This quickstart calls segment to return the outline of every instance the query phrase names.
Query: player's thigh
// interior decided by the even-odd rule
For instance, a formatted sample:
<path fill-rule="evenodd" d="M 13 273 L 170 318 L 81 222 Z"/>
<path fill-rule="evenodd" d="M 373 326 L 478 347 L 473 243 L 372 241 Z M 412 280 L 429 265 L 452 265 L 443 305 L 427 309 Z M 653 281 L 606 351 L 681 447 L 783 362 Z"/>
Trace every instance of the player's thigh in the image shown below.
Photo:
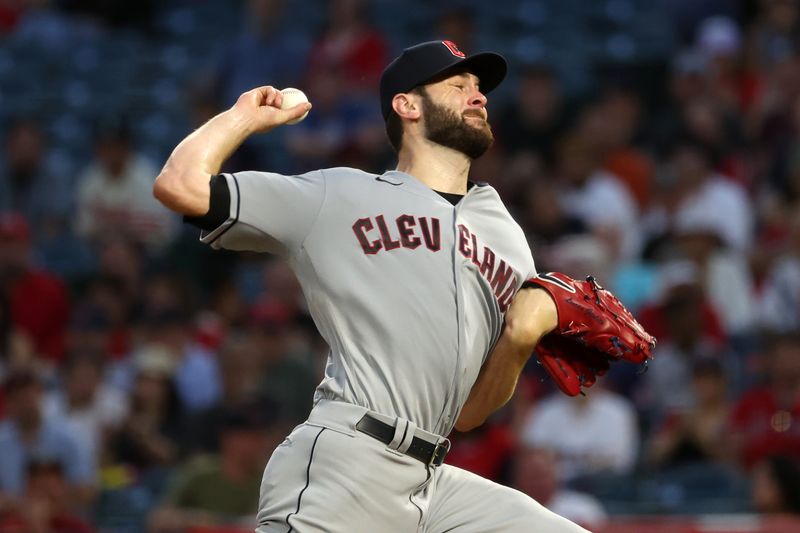
<path fill-rule="evenodd" d="M 294 533 L 323 532 L 373 533 L 379 531 L 417 532 L 421 512 L 408 496 L 427 479 L 426 469 L 419 462 L 386 449 L 384 445 L 369 437 L 358 434 L 354 436 L 334 430 L 306 424 L 295 430 L 287 441 L 275 451 L 266 468 L 261 490 L 260 509 L 258 515 L 258 533 L 285 532 L 290 528 Z"/>
<path fill-rule="evenodd" d="M 467 471 L 448 465 L 443 465 L 438 468 L 434 479 L 435 483 L 428 515 L 425 521 L 425 533 L 457 532 L 462 533 L 588 533 L 583 528 L 550 511 L 528 496 L 518 491 L 490 481 Z"/>

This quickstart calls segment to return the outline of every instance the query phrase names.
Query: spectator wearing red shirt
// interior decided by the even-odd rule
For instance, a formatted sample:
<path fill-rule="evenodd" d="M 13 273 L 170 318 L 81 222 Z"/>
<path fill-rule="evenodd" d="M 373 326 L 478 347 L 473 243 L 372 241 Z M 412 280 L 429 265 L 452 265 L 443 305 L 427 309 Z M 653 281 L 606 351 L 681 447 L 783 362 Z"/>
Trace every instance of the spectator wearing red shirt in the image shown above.
<path fill-rule="evenodd" d="M 361 92 L 370 92 L 377 88 L 378 82 L 383 69 L 389 60 L 389 48 L 383 36 L 366 18 L 363 0 L 334 0 L 329 3 L 328 18 L 329 24 L 312 46 L 309 62 L 310 73 L 319 68 L 336 68 L 349 83 L 351 89 Z"/>
<path fill-rule="evenodd" d="M 26 490 L 21 503 L 16 509 L 0 512 L 0 533 L 21 533 L 38 532 L 59 533 L 92 533 L 96 530 L 74 514 L 67 505 L 69 488 L 61 464 L 57 462 L 36 460 L 28 463 Z"/>
<path fill-rule="evenodd" d="M 50 361 L 62 360 L 65 350 L 65 337 L 69 311 L 69 305 L 66 290 L 60 279 L 49 273 L 35 269 L 30 258 L 29 225 L 21 214 L 13 212 L 0 213 L 0 289 L 7 299 L 12 325 L 32 340 L 36 353 Z"/>
<path fill-rule="evenodd" d="M 468 433 L 460 433 L 454 436 L 452 448 L 448 456 L 448 464 L 470 471 L 488 479 L 499 481 L 515 449 L 516 440 L 512 432 L 506 425 L 497 423 L 488 423 Z"/>
<path fill-rule="evenodd" d="M 794 333 L 778 337 L 765 355 L 765 367 L 768 382 L 745 393 L 735 407 L 731 418 L 730 433 L 741 464 L 748 469 L 767 456 L 772 455 L 783 455 L 800 460 L 800 333 Z"/>

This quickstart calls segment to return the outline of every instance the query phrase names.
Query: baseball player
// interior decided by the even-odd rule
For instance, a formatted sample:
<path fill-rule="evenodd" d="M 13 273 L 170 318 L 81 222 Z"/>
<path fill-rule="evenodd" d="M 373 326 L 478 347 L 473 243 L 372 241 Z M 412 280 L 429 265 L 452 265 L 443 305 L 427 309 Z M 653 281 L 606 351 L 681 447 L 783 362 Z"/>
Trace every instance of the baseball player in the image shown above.
<path fill-rule="evenodd" d="M 452 41 L 433 41 L 410 47 L 386 67 L 380 83 L 380 102 L 390 141 L 398 153 L 398 168 L 378 175 L 350 168 L 330 168 L 293 176 L 251 171 L 219 175 L 220 166 L 247 137 L 288 123 L 310 110 L 308 102 L 281 111 L 282 93 L 267 85 L 242 94 L 234 106 L 212 119 L 176 146 L 155 183 L 154 194 L 162 203 L 202 228 L 201 241 L 217 248 L 275 253 L 287 259 L 301 284 L 316 325 L 330 347 L 324 378 L 318 387 L 308 421 L 294 429 L 269 460 L 262 480 L 257 532 L 576 532 L 585 530 L 551 512 L 523 494 L 443 463 L 450 444 L 446 437 L 454 428 L 468 431 L 510 399 L 520 372 L 540 337 L 561 326 L 557 297 L 536 282 L 521 290 L 524 281 L 537 275 L 526 238 L 490 185 L 467 181 L 471 162 L 485 152 L 492 142 L 485 97 L 506 75 L 506 61 L 494 52 L 465 56 Z M 583 385 L 582 368 L 571 376 Z"/>

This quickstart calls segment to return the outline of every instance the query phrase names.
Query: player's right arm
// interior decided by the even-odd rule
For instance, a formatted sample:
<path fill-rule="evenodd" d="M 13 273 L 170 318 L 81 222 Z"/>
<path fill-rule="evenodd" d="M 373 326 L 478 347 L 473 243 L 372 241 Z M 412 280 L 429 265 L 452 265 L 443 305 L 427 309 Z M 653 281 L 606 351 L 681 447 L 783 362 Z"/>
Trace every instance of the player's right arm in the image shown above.
<path fill-rule="evenodd" d="M 280 91 L 270 86 L 263 86 L 243 93 L 232 107 L 216 116 L 188 136 L 175 148 L 155 181 L 153 195 L 166 207 L 178 213 L 192 217 L 204 216 L 209 210 L 210 196 L 209 182 L 212 176 L 218 174 L 222 165 L 245 140 L 254 133 L 263 133 L 301 116 L 311 108 L 310 103 L 303 103 L 285 110 L 280 109 L 282 98 Z"/>

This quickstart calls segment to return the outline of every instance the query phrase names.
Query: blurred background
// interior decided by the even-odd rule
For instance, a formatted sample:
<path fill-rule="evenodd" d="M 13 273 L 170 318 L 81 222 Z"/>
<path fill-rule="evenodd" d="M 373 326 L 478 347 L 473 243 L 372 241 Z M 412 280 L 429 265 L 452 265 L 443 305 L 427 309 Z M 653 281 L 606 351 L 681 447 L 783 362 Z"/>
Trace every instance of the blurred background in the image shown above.
<path fill-rule="evenodd" d="M 474 179 L 492 182 L 527 233 L 539 270 L 561 270 L 577 277 L 593 273 L 625 302 L 660 342 L 648 371 L 619 365 L 584 397 L 570 399 L 556 391 L 535 363 L 530 364 L 511 403 L 475 432 L 455 435 L 449 462 L 524 491 L 557 512 L 601 532 L 800 531 L 800 408 L 800 0 L 462 0 L 206 0 L 0 0 L 0 525 L 0 532 L 251 532 L 262 470 L 270 452 L 307 413 L 328 350 L 313 326 L 297 283 L 285 264 L 263 255 L 213 252 L 197 242 L 198 234 L 151 199 L 151 183 L 176 142 L 255 85 L 299 86 L 315 105 L 305 122 L 250 139 L 227 164 L 225 171 L 259 169 L 290 173 L 343 164 L 379 173 L 394 166 L 378 108 L 377 81 L 383 66 L 405 46 L 435 38 L 451 39 L 467 52 L 491 49 L 508 57 L 511 76 L 490 96 L 489 113 L 497 143 L 474 167 Z"/>

